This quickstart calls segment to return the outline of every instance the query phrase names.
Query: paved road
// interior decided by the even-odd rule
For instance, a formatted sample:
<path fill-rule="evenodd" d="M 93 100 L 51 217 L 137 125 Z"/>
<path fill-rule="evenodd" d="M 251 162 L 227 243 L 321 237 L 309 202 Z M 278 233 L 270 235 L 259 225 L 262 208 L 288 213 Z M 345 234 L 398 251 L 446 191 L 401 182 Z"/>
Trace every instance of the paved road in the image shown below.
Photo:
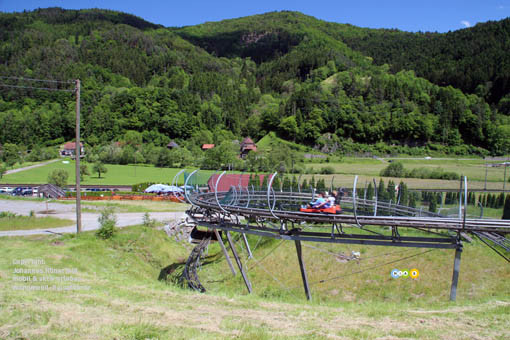
<path fill-rule="evenodd" d="M 45 165 L 59 161 L 61 159 L 55 159 L 51 160 L 37 164 L 25 167 L 9 170 L 8 170 L 3 174 L 6 175 L 7 175 L 23 171 L 28 170 L 34 168 L 40 167 Z"/>
<path fill-rule="evenodd" d="M 29 215 L 30 211 L 34 211 L 38 216 L 47 216 L 43 213 L 46 209 L 46 203 L 44 202 L 9 200 L 0 200 L 0 211 L 7 211 L 23 215 Z M 77 231 L 75 221 L 72 226 L 66 227 L 43 229 L 24 230 L 12 231 L 0 231 L 0 236 L 21 236 L 42 234 L 55 233 L 73 233 Z M 48 203 L 48 209 L 53 212 L 49 216 L 66 219 L 70 219 L 76 221 L 76 214 L 73 205 L 54 203 Z M 142 224 L 144 213 L 117 213 L 117 227 L 123 227 L 133 225 Z M 98 221 L 99 213 L 82 213 L 82 230 L 85 231 L 98 229 L 99 225 Z M 149 213 L 150 217 L 159 221 L 165 222 L 181 218 L 185 216 L 185 212 L 153 212 Z"/>

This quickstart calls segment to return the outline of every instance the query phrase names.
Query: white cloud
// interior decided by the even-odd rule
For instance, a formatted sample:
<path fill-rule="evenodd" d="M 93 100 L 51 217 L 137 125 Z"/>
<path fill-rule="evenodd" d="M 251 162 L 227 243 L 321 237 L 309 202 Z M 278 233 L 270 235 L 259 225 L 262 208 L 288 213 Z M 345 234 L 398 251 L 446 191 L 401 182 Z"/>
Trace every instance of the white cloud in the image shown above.
<path fill-rule="evenodd" d="M 466 27 L 471 27 L 471 23 L 470 22 L 466 20 L 462 20 L 460 23 Z"/>

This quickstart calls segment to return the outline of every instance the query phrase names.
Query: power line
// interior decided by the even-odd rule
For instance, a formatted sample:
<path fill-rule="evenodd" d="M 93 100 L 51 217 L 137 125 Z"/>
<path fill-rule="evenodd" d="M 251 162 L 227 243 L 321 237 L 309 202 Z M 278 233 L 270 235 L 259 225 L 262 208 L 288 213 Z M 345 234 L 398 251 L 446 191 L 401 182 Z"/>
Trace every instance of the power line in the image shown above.
<path fill-rule="evenodd" d="M 71 89 L 62 89 L 54 88 L 36 87 L 28 86 L 16 85 L 12 85 L 4 84 L 0 83 L 0 86 L 4 87 L 13 88 L 28 89 L 43 90 L 54 91 L 71 92 L 75 92 L 75 89 L 69 90 Z"/>
<path fill-rule="evenodd" d="M 283 244 L 284 240 L 283 240 L 270 251 L 261 258 L 258 262 L 260 263 L 272 253 L 281 245 Z M 248 270 L 252 270 L 255 266 L 251 266 Z"/>
<path fill-rule="evenodd" d="M 325 279 L 311 283 L 309 284 L 312 285 L 323 283 L 330 281 L 338 280 L 338 279 L 346 277 L 364 272 L 373 269 L 379 268 L 383 266 L 384 266 L 398 262 L 424 254 L 432 251 L 436 249 L 429 249 L 429 250 L 411 255 L 403 258 L 381 264 L 377 264 L 377 265 L 371 267 L 365 268 L 361 270 L 347 274 Z"/>
<path fill-rule="evenodd" d="M 27 78 L 23 77 L 5 76 L 0 76 L 1 79 L 8 79 L 26 81 L 32 81 L 43 82 L 56 83 L 60 83 L 71 84 L 75 82 L 76 81 L 65 81 L 59 80 L 45 79 Z"/>
<path fill-rule="evenodd" d="M 364 257 L 358 258 L 355 260 L 360 261 L 375 258 L 380 257 L 398 254 L 405 253 L 409 252 L 409 250 L 398 250 L 400 251 L 396 251 L 378 255 L 368 257 Z M 336 258 L 344 254 L 340 253 L 335 253 L 331 251 L 304 243 L 303 246 L 317 250 L 328 254 Z"/>

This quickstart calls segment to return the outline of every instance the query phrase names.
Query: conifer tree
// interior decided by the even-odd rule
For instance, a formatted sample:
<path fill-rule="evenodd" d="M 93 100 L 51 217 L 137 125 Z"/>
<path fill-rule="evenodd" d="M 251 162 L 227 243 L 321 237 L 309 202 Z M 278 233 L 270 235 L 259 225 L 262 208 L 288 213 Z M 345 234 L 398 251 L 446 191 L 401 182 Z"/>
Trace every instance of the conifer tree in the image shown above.
<path fill-rule="evenodd" d="M 405 205 L 407 202 L 409 198 L 409 194 L 407 186 L 402 180 L 399 185 L 399 200 L 401 205 Z"/>
<path fill-rule="evenodd" d="M 301 186 L 301 191 L 307 191 L 311 189 L 308 187 L 308 183 L 306 179 L 307 178 L 305 178 L 302 183 Z"/>
<path fill-rule="evenodd" d="M 437 210 L 437 199 L 435 198 L 435 194 L 431 193 L 430 197 L 429 198 L 429 211 L 435 213 Z"/>
<path fill-rule="evenodd" d="M 504 205 L 504 193 L 500 193 L 499 198 L 498 196 L 497 207 L 498 209 L 502 208 Z"/>
<path fill-rule="evenodd" d="M 285 176 L 283 180 L 283 191 L 290 191 L 291 186 L 291 182 L 288 176 Z"/>
<path fill-rule="evenodd" d="M 510 195 L 507 195 L 506 197 L 504 206 L 502 219 L 510 219 Z"/>
<path fill-rule="evenodd" d="M 392 179 L 388 182 L 387 191 L 387 199 L 393 201 L 391 202 L 395 203 L 395 184 Z"/>
<path fill-rule="evenodd" d="M 367 199 L 372 200 L 374 196 L 374 189 L 372 185 L 372 183 L 369 183 L 367 188 L 366 197 Z"/>
<path fill-rule="evenodd" d="M 417 193 L 415 192 L 411 192 L 409 196 L 409 201 L 408 206 L 414 208 L 416 208 Z"/>
<path fill-rule="evenodd" d="M 298 187 L 297 189 L 297 179 L 295 175 L 293 175 L 292 178 L 291 185 L 292 191 L 297 191 Z"/>
<path fill-rule="evenodd" d="M 381 178 L 377 189 L 378 195 L 378 200 L 386 200 L 386 194 L 387 194 L 384 182 L 382 178 Z"/>

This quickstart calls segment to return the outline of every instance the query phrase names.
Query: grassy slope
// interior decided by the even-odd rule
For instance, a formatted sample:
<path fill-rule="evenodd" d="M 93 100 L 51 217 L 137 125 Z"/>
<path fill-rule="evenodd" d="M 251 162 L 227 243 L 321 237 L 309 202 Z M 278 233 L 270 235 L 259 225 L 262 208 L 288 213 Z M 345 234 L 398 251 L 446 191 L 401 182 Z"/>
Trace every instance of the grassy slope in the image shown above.
<path fill-rule="evenodd" d="M 90 232 L 74 237 L 42 236 L 26 238 L 0 238 L 0 338 L 12 339 L 22 337 L 33 339 L 93 339 L 102 338 L 135 339 L 155 338 L 160 339 L 281 339 L 358 338 L 371 339 L 384 336 L 394 338 L 505 338 L 510 335 L 507 326 L 510 319 L 510 270 L 501 260 L 478 244 L 466 246 L 463 255 L 457 304 L 447 302 L 453 257 L 453 251 L 433 251 L 416 260 L 396 264 L 397 268 L 416 266 L 422 272 L 418 280 L 389 278 L 390 265 L 312 287 L 313 301 L 309 303 L 304 300 L 293 244 L 285 243 L 262 261 L 264 257 L 278 242 L 261 243 L 255 250 L 255 257 L 285 285 L 292 288 L 286 292 L 258 266 L 251 259 L 248 263 L 249 275 L 254 287 L 254 294 L 247 297 L 240 276 L 232 278 L 222 257 L 217 257 L 218 245 L 212 245 L 209 253 L 213 264 L 205 266 L 199 274 L 210 293 L 204 294 L 194 293 L 157 280 L 163 268 L 180 267 L 190 250 L 167 238 L 163 232 L 139 227 L 122 229 L 113 240 L 99 241 Z M 90 285 L 92 290 L 69 292 L 25 292 L 12 290 L 12 271 L 21 265 L 12 264 L 14 259 L 43 259 L 47 268 L 78 268 L 75 276 L 84 280 L 80 285 Z M 340 263 L 327 254 L 308 247 L 303 248 L 311 282 L 327 277 L 342 275 L 370 266 L 381 259 L 369 259 L 374 255 L 403 250 L 393 248 L 353 247 L 338 249 L 320 245 L 330 251 L 360 250 L 364 259 L 359 263 Z M 224 277 L 224 282 L 209 282 Z M 253 249 L 257 240 L 251 239 Z"/>
<path fill-rule="evenodd" d="M 291 150 L 300 152 L 301 153 L 310 152 L 308 153 L 318 154 L 318 152 L 310 147 L 307 147 L 303 145 L 284 140 L 276 136 L 275 132 L 270 132 L 260 139 L 256 144 L 259 149 L 264 149 L 269 147 L 272 145 L 284 145 L 290 148 Z"/>
<path fill-rule="evenodd" d="M 51 228 L 69 226 L 74 224 L 74 220 L 62 219 L 48 216 L 41 217 L 15 216 L 17 217 L 8 217 L 0 218 L 0 231 L 11 230 L 26 230 L 30 229 Z"/>

